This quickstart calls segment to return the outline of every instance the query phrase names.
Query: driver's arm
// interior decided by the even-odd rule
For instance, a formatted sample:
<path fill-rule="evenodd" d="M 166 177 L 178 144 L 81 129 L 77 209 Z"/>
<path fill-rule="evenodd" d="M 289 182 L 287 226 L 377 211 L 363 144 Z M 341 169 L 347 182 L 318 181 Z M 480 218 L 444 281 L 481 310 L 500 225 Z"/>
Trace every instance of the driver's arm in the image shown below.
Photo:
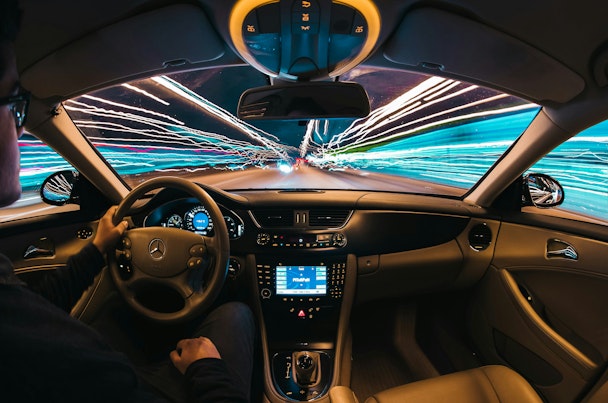
<path fill-rule="evenodd" d="M 80 252 L 72 256 L 68 260 L 66 267 L 58 269 L 46 276 L 38 283 L 32 286 L 32 290 L 38 293 L 65 311 L 69 312 L 87 287 L 91 285 L 94 278 L 105 265 L 104 253 L 115 244 L 127 228 L 128 224 L 124 221 L 114 227 L 112 219 L 117 206 L 112 206 L 100 220 L 94 240 L 83 248 Z"/>

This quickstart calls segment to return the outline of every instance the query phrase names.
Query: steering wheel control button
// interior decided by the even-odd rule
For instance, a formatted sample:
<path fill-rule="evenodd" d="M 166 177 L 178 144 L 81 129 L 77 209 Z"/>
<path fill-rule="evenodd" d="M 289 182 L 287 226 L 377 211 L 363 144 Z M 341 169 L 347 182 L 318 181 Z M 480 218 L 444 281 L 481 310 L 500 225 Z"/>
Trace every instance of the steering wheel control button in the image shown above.
<path fill-rule="evenodd" d="M 131 240 L 127 237 L 123 237 L 121 241 L 122 247 L 124 249 L 130 248 L 131 246 Z"/>
<path fill-rule="evenodd" d="M 187 265 L 188 269 L 196 269 L 202 267 L 203 263 L 203 259 L 200 257 L 193 257 L 189 259 Z"/>
<path fill-rule="evenodd" d="M 191 247 L 189 251 L 190 256 L 195 257 L 203 257 L 205 253 L 206 249 L 205 250 L 205 245 L 201 244 L 196 244 Z"/>
<path fill-rule="evenodd" d="M 122 280 L 125 281 L 131 278 L 133 271 L 130 262 L 130 258 L 125 257 L 125 252 L 117 252 L 117 265 L 119 274 Z"/>
<path fill-rule="evenodd" d="M 132 254 L 130 250 L 125 250 L 122 254 L 123 258 L 127 261 L 131 261 L 132 259 Z"/>

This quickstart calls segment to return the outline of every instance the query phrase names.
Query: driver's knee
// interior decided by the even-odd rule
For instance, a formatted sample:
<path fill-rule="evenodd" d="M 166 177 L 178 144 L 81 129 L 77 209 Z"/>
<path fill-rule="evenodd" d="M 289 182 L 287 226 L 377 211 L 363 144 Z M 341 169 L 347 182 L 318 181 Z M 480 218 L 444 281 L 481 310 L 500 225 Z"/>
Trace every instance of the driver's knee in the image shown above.
<path fill-rule="evenodd" d="M 220 345 L 224 345 L 226 340 L 233 343 L 237 340 L 248 345 L 253 345 L 253 341 L 255 333 L 255 322 L 253 314 L 250 308 L 244 303 L 234 301 L 225 303 L 221 305 L 209 313 L 195 333 L 194 337 L 204 336 L 212 340 L 216 345 L 221 354 Z"/>
<path fill-rule="evenodd" d="M 247 305 L 239 302 L 228 302 L 211 311 L 196 332 L 194 337 L 204 336 L 210 339 L 215 345 L 226 365 L 237 387 L 248 393 L 251 385 L 251 376 L 253 367 L 256 326 L 253 313 Z"/>

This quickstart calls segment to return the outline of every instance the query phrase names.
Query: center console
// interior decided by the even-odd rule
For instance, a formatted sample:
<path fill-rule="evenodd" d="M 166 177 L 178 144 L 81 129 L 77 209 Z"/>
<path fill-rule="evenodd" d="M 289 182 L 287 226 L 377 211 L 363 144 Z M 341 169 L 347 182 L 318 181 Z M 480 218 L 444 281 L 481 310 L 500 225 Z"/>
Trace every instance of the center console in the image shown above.
<path fill-rule="evenodd" d="M 264 349 L 267 361 L 267 381 L 272 384 L 272 392 L 281 400 L 306 401 L 318 399 L 326 395 L 330 387 L 336 384 L 340 374 L 340 363 L 344 354 L 343 347 L 351 301 L 345 302 L 345 297 L 354 285 L 354 278 L 349 285 L 348 257 L 335 255 L 320 257 L 302 256 L 261 255 L 256 258 L 257 289 L 263 320 Z"/>

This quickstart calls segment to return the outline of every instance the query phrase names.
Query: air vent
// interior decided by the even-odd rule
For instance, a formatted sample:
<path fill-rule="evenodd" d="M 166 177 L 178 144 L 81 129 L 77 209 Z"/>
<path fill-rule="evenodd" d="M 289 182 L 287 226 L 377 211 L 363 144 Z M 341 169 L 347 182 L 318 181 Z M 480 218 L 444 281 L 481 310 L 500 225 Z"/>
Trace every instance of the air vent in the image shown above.
<path fill-rule="evenodd" d="M 492 239 L 492 232 L 485 223 L 483 224 L 479 224 L 470 229 L 469 236 L 469 241 L 471 248 L 477 251 L 481 251 L 487 249 L 491 243 Z"/>
<path fill-rule="evenodd" d="M 341 227 L 345 224 L 351 213 L 351 210 L 335 209 L 318 209 L 314 210 L 309 210 L 309 225 L 312 227 L 317 227 L 336 228 Z"/>
<path fill-rule="evenodd" d="M 289 209 L 266 209 L 262 210 L 257 210 L 253 212 L 253 214 L 257 222 L 263 227 L 288 227 L 293 226 L 293 210 Z"/>

